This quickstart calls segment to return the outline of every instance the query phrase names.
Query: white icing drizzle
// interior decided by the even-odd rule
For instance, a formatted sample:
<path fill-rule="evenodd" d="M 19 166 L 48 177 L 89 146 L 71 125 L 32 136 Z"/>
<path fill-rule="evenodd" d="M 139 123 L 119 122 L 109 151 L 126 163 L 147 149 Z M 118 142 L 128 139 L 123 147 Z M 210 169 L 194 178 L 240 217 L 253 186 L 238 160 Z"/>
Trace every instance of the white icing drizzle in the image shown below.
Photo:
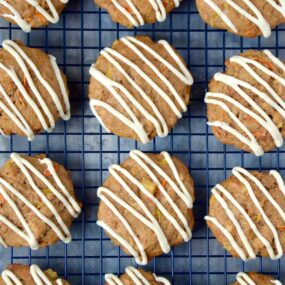
<path fill-rule="evenodd" d="M 257 285 L 248 274 L 241 272 L 239 272 L 236 277 L 236 279 L 240 285 Z M 270 282 L 277 285 L 282 285 L 282 283 L 278 280 L 271 280 Z"/>
<path fill-rule="evenodd" d="M 3 215 L 0 215 L 0 221 L 26 241 L 33 250 L 39 249 L 39 245 L 33 232 L 20 210 L 9 194 L 10 193 L 17 197 L 17 199 L 27 206 L 40 220 L 50 227 L 63 242 L 67 243 L 71 242 L 71 236 L 68 228 L 53 205 L 42 191 L 36 184 L 32 177 L 31 173 L 42 181 L 42 182 L 49 190 L 65 207 L 72 217 L 76 218 L 81 213 L 81 208 L 62 183 L 51 161 L 46 158 L 39 160 L 40 163 L 47 165 L 47 169 L 57 186 L 57 189 L 50 183 L 48 179 L 27 160 L 15 153 L 11 153 L 11 160 L 16 164 L 27 180 L 31 189 L 33 189 L 40 199 L 48 208 L 56 221 L 56 223 L 54 222 L 39 211 L 36 206 L 31 203 L 28 199 L 9 183 L 4 179 L 0 177 L 0 193 L 4 199 L 8 202 L 22 226 L 23 230 L 20 229 Z"/>
<path fill-rule="evenodd" d="M 278 280 L 271 280 L 270 282 L 277 285 L 282 285 L 282 283 Z"/>
<path fill-rule="evenodd" d="M 284 72 L 285 72 L 285 66 L 283 62 L 278 58 L 273 55 L 269 50 L 264 50 L 264 52 L 274 64 Z"/>
<path fill-rule="evenodd" d="M 243 0 L 244 3 L 252 13 L 248 12 L 240 6 L 233 0 L 224 0 L 224 2 L 230 6 L 243 17 L 247 19 L 258 27 L 262 33 L 264 37 L 269 37 L 271 34 L 271 30 L 270 23 L 266 19 L 258 8 L 253 4 L 251 0 Z M 203 0 L 209 7 L 215 11 L 215 12 L 225 23 L 233 32 L 237 33 L 238 29 L 230 18 L 228 11 L 224 12 L 222 8 L 217 5 L 214 0 Z M 279 4 L 274 0 L 266 0 L 266 2 L 272 6 L 276 10 L 285 18 L 285 0 L 278 0 Z"/>
<path fill-rule="evenodd" d="M 35 284 L 38 285 L 51 285 L 54 283 L 50 281 L 45 274 L 40 268 L 39 266 L 35 265 L 31 265 L 30 268 L 30 273 Z M 3 271 L 1 276 L 3 280 L 6 285 L 23 285 L 23 284 L 17 276 L 10 270 L 7 269 Z M 62 279 L 58 279 L 54 282 L 56 282 L 56 284 L 61 285 L 63 284 L 63 280 Z"/>
<path fill-rule="evenodd" d="M 248 103 L 254 111 L 243 105 L 229 95 L 228 94 L 208 92 L 205 98 L 205 103 L 216 105 L 223 109 L 230 117 L 233 121 L 244 133 L 243 135 L 238 129 L 236 129 L 224 122 L 216 121 L 212 122 L 208 122 L 208 125 L 221 128 L 234 136 L 250 148 L 255 155 L 260 156 L 264 154 L 264 151 L 261 146 L 252 133 L 247 127 L 235 114 L 230 106 L 232 105 L 251 117 L 259 123 L 271 136 L 277 147 L 281 147 L 283 144 L 283 137 L 278 127 L 262 107 L 256 103 L 250 95 L 245 91 L 247 90 L 259 97 L 282 116 L 285 120 L 285 103 L 281 97 L 277 93 L 253 68 L 253 66 L 266 75 L 272 77 L 282 85 L 285 86 L 285 79 L 267 68 L 256 60 L 240 56 L 235 56 L 230 59 L 230 62 L 238 64 L 256 80 L 261 85 L 265 88 L 267 92 L 263 92 L 246 82 L 231 76 L 221 73 L 217 73 L 214 77 L 215 80 L 224 84 L 232 88 L 235 92 L 238 95 Z M 285 71 L 285 65 L 269 51 L 265 50 L 264 52 L 270 61 L 274 63 L 277 67 Z M 225 102 L 229 103 L 231 105 L 227 105 Z"/>
<path fill-rule="evenodd" d="M 236 33 L 238 32 L 238 29 L 236 27 L 229 18 L 226 13 L 224 13 L 222 9 L 212 0 L 204 0 L 204 2 L 214 10 L 216 14 L 218 14 L 222 19 L 228 26 L 228 27 Z"/>
<path fill-rule="evenodd" d="M 134 131 L 143 143 L 149 142 L 149 138 L 147 133 L 143 126 L 132 110 L 128 101 L 147 119 L 155 126 L 157 133 L 159 137 L 166 137 L 169 131 L 165 119 L 151 99 L 147 94 L 124 69 L 120 61 L 132 68 L 144 81 L 148 83 L 169 106 L 179 119 L 183 116 L 172 98 L 168 96 L 166 92 L 161 89 L 139 66 L 132 62 L 126 57 L 115 50 L 110 48 L 105 48 L 100 54 L 106 58 L 125 78 L 149 106 L 154 114 L 150 114 L 143 106 L 123 85 L 110 79 L 93 65 L 90 67 L 90 75 L 100 82 L 115 98 L 126 112 L 127 116 L 115 109 L 109 104 L 96 99 L 91 99 L 90 102 L 91 109 L 98 120 L 105 129 L 110 132 L 107 128 L 95 108 L 100 107 L 105 109 Z M 133 37 L 125 37 L 120 40 L 137 55 L 139 59 L 143 60 L 148 66 L 165 85 L 174 97 L 176 102 L 185 113 L 187 106 L 179 95 L 172 84 L 144 54 L 140 50 L 140 48 L 152 56 L 170 71 L 171 71 L 176 78 L 189 86 L 193 84 L 193 79 L 190 73 L 170 45 L 164 40 L 158 42 L 163 47 L 179 66 L 179 70 L 163 58 L 155 51 L 141 41 Z"/>
<path fill-rule="evenodd" d="M 145 23 L 143 16 L 139 11 L 132 0 L 125 0 L 126 2 L 126 6 L 121 5 L 117 0 L 112 0 L 112 2 L 117 9 L 130 21 L 133 26 L 138 27 L 144 25 Z M 166 9 L 162 0 L 148 0 L 156 14 L 156 17 L 157 21 L 162 22 L 166 20 L 167 13 Z M 173 0 L 174 3 L 176 8 L 179 7 L 180 3 L 183 0 Z"/>
<path fill-rule="evenodd" d="M 237 280 L 239 284 L 244 285 L 256 285 L 256 283 L 252 280 L 248 274 L 241 272 L 239 272 L 236 277 L 236 281 Z"/>
<path fill-rule="evenodd" d="M 122 223 L 140 251 L 136 251 L 131 244 L 103 221 L 101 219 L 96 223 L 103 228 L 134 256 L 138 264 L 146 264 L 148 260 L 144 249 L 142 243 L 137 236 L 135 232 L 126 219 L 118 210 L 110 198 L 122 207 L 146 226 L 154 232 L 163 252 L 167 254 L 170 250 L 170 246 L 166 237 L 161 227 L 156 218 L 152 215 L 147 206 L 143 201 L 131 188 L 122 177 L 123 177 L 139 188 L 140 192 L 153 202 L 162 215 L 170 222 L 183 238 L 185 242 L 190 240 L 192 236 L 191 229 L 190 229 L 186 218 L 167 192 L 155 173 L 156 172 L 168 183 L 189 209 L 193 207 L 193 201 L 191 196 L 184 185 L 170 156 L 167 152 L 162 152 L 161 154 L 173 173 L 175 180 L 173 180 L 154 162 L 145 154 L 137 150 L 130 151 L 130 156 L 148 175 L 152 183 L 154 183 L 158 189 L 164 196 L 167 201 L 178 217 L 179 222 L 175 219 L 157 198 L 147 189 L 145 185 L 136 179 L 130 172 L 118 165 L 112 165 L 109 169 L 110 173 L 140 208 L 143 214 L 127 203 L 109 189 L 101 186 L 98 190 L 97 195 L 104 203 L 118 218 Z"/>
<path fill-rule="evenodd" d="M 7 9 L 12 13 L 10 14 L 5 13 L 0 16 L 2 16 L 6 18 L 8 18 L 14 21 L 24 32 L 29 33 L 31 30 L 31 25 L 26 21 L 22 15 L 21 11 L 17 11 L 13 6 L 6 1 L 8 0 L 0 0 L 0 5 L 4 6 Z M 45 1 L 48 7 L 48 8 L 51 12 L 51 14 L 44 8 L 40 5 L 38 0 L 25 0 L 25 1 L 36 9 L 37 13 L 41 14 L 45 19 L 51 23 L 56 24 L 59 20 L 59 15 L 52 1 L 53 0 L 47 0 Z M 65 4 L 69 2 L 69 0 L 59 0 L 61 3 Z"/>
<path fill-rule="evenodd" d="M 214 224 L 223 233 L 230 243 L 232 247 L 244 261 L 256 258 L 256 255 L 240 223 L 233 212 L 229 207 L 229 205 L 234 206 L 236 210 L 240 212 L 244 219 L 248 224 L 255 235 L 259 239 L 266 249 L 270 258 L 274 260 L 281 258 L 283 254 L 283 250 L 280 241 L 277 229 L 272 222 L 263 209 L 254 192 L 250 182 L 255 184 L 260 191 L 268 200 L 277 211 L 285 224 L 285 212 L 278 203 L 271 195 L 260 181 L 260 180 L 253 175 L 248 171 L 240 167 L 235 167 L 232 172 L 233 174 L 240 182 L 244 187 L 248 193 L 252 202 L 253 202 L 265 224 L 272 233 L 275 246 L 272 247 L 271 242 L 266 239 L 258 229 L 256 224 L 241 205 L 228 190 L 219 184 L 212 189 L 212 193 L 223 209 L 231 221 L 239 236 L 244 248 L 246 249 L 247 253 L 239 246 L 228 229 L 223 226 L 217 218 L 209 216 L 204 217 L 206 220 Z M 281 175 L 276 171 L 271 171 L 270 173 L 275 179 L 278 184 L 280 191 L 285 195 L 285 187 Z M 221 192 L 225 199 L 220 194 Z"/>
<path fill-rule="evenodd" d="M 31 90 L 36 97 L 36 101 L 29 95 L 20 79 L 13 69 L 8 68 L 4 64 L 0 63 L 0 69 L 4 70 L 17 87 L 27 104 L 32 108 L 45 131 L 51 132 L 55 125 L 55 120 L 50 110 L 35 84 L 29 71 L 30 68 L 36 77 L 37 79 L 48 92 L 60 116 L 64 120 L 70 120 L 70 107 L 68 95 L 66 88 L 55 58 L 49 55 L 50 59 L 51 65 L 60 88 L 62 97 L 64 102 L 64 106 L 62 106 L 60 99 L 55 91 L 42 75 L 34 63 L 17 43 L 10 40 L 5 40 L 2 44 L 4 49 L 15 59 L 24 75 Z M 0 102 L 0 107 L 27 137 L 29 140 L 33 140 L 34 136 L 33 131 L 26 120 L 17 107 L 13 102 L 1 84 L 0 85 L 0 92 L 5 100 Z M 66 114 L 64 111 L 65 108 Z M 48 123 L 46 120 L 47 117 Z"/>
<path fill-rule="evenodd" d="M 0 134 L 4 136 L 4 137 L 8 137 L 3 131 L 0 127 Z M 0 104 L 1 106 L 1 102 Z"/>
<path fill-rule="evenodd" d="M 128 266 L 125 271 L 128 276 L 135 285 L 151 285 L 151 284 L 143 275 L 139 270 L 131 266 Z M 114 285 L 123 285 L 125 284 L 121 281 L 119 277 L 113 274 L 106 274 L 105 276 L 105 280 L 107 284 Z M 166 278 L 162 277 L 157 277 L 154 273 L 153 275 L 156 281 L 162 284 L 167 285 L 171 285 L 171 284 Z"/>
<path fill-rule="evenodd" d="M 9 247 L 7 245 L 1 237 L 0 238 L 0 245 L 1 245 L 5 248 Z"/>

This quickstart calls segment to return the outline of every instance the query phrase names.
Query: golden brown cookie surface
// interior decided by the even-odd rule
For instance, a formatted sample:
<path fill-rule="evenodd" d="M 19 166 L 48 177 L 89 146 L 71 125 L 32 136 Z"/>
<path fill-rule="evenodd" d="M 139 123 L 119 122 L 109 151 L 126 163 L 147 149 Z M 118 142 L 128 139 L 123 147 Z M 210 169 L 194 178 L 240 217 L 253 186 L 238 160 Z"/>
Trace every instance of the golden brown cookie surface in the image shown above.
<path fill-rule="evenodd" d="M 102 125 L 110 132 L 122 137 L 133 139 L 146 143 L 156 136 L 165 137 L 186 110 L 190 99 L 190 91 L 193 80 L 191 75 L 187 69 L 183 60 L 179 54 L 165 41 L 154 42 L 148 37 L 139 36 L 137 37 L 128 37 L 115 41 L 112 48 L 105 48 L 101 53 L 95 64 L 90 68 L 91 79 L 89 89 L 90 104 L 93 112 Z"/>
<path fill-rule="evenodd" d="M 231 58 L 226 63 L 226 71 L 223 73 L 217 73 L 209 84 L 208 92 L 205 101 L 207 103 L 208 115 L 208 124 L 212 127 L 214 135 L 223 143 L 232 145 L 240 149 L 253 153 L 258 156 L 277 147 L 282 146 L 285 135 L 285 65 L 276 57 L 268 51 L 257 51 L 251 50 Z"/>
<path fill-rule="evenodd" d="M 81 210 L 74 193 L 71 177 L 64 167 L 42 156 L 31 157 L 23 156 L 13 153 L 10 160 L 0 169 L 0 244 L 6 247 L 13 247 L 28 246 L 35 249 L 53 244 L 59 240 L 68 243 L 71 241 L 71 235 L 68 228 L 69 228 L 74 218 L 78 216 Z"/>
<path fill-rule="evenodd" d="M 200 14 L 204 21 L 211 26 L 218 29 L 225 29 L 231 32 L 244 37 L 256 37 L 260 35 L 267 37 L 271 36 L 271 30 L 275 28 L 278 25 L 285 23 L 285 9 L 283 5 L 275 1 L 259 0 L 249 0 L 248 3 L 242 0 L 229 1 L 221 0 L 196 0 L 197 6 Z"/>
<path fill-rule="evenodd" d="M 2 0 L 0 6 L 0 16 L 9 22 L 16 24 L 21 27 L 22 30 L 26 32 L 30 32 L 32 28 L 40 27 L 48 25 L 50 23 L 56 23 L 59 21 L 59 17 L 65 6 L 68 0 L 48 0 L 32 1 L 28 2 L 27 0 Z M 36 4 L 32 4 L 33 1 Z"/>
<path fill-rule="evenodd" d="M 133 0 L 129 1 L 123 0 L 95 0 L 96 4 L 100 7 L 108 11 L 113 21 L 130 28 L 141 26 L 145 24 L 149 24 L 157 22 L 161 22 L 165 20 L 167 16 L 167 14 L 180 5 L 181 0 L 156 0 L 152 1 L 146 0 L 147 1 Z"/>
<path fill-rule="evenodd" d="M 191 239 L 192 236 L 191 231 L 194 224 L 194 220 L 192 210 L 194 198 L 194 187 L 193 182 L 188 170 L 181 161 L 165 152 L 160 154 L 145 154 L 139 151 L 131 151 L 130 156 L 127 160 L 120 165 L 112 165 L 109 169 L 111 175 L 108 177 L 103 186 L 98 189 L 98 196 L 101 200 L 99 208 L 98 219 L 98 225 L 103 227 L 106 233 L 111 239 L 114 244 L 120 245 L 127 254 L 135 257 L 137 263 L 142 264 L 146 264 L 148 260 L 154 257 L 170 251 L 170 246 L 175 246 Z"/>
<path fill-rule="evenodd" d="M 0 276 L 0 285 L 5 285 L 10 284 L 16 280 L 20 282 L 20 284 L 25 285 L 36 285 L 40 283 L 36 281 L 38 277 L 42 280 L 46 280 L 45 285 L 48 280 L 52 285 L 62 284 L 65 285 L 69 285 L 69 283 L 65 280 L 58 277 L 57 273 L 50 269 L 43 271 L 36 265 L 30 265 L 32 266 L 17 264 L 12 264 L 7 266 L 6 270 L 4 270 Z"/>
<path fill-rule="evenodd" d="M 284 195 L 285 189 L 283 180 L 281 176 L 277 171 L 265 172 L 250 172 L 243 168 L 237 167 L 233 169 L 233 175 L 221 183 L 216 185 L 212 190 L 212 194 L 209 205 L 209 215 L 205 218 L 209 227 L 216 238 L 231 255 L 235 257 L 239 257 L 244 260 L 253 259 L 259 255 L 269 257 L 274 260 L 282 257 L 285 247 L 285 224 L 284 220 L 285 214 L 285 200 Z"/>
<path fill-rule="evenodd" d="M 120 282 L 125 285 L 129 285 L 138 284 L 140 280 L 143 284 L 154 285 L 159 285 L 163 284 L 166 285 L 170 285 L 170 283 L 166 278 L 158 276 L 150 272 L 147 272 L 141 269 L 137 269 L 131 266 L 127 267 L 124 274 L 123 274 L 119 277 L 113 274 L 106 274 L 105 277 L 106 284 L 104 285 L 111 284 L 116 284 Z"/>
<path fill-rule="evenodd" d="M 38 49 L 26 47 L 21 43 L 9 40 L 2 41 L 3 47 L 0 51 L 0 132 L 6 135 L 15 134 L 25 136 L 31 141 L 36 134 L 44 130 L 50 132 L 55 126 L 55 122 L 61 118 L 67 121 L 70 117 L 70 108 L 66 78 L 59 69 L 54 57 L 46 54 Z"/>

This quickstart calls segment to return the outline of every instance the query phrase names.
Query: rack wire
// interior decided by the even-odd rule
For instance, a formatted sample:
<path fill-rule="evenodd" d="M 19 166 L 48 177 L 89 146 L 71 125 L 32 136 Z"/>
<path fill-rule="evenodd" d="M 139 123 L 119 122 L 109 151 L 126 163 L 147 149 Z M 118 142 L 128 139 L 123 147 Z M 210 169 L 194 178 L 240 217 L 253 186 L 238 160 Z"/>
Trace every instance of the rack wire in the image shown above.
<path fill-rule="evenodd" d="M 1 271 L 8 263 L 35 263 L 47 268 L 52 267 L 73 284 L 104 284 L 104 274 L 109 272 L 122 273 L 127 265 L 135 265 L 132 258 L 126 256 L 119 248 L 112 245 L 110 241 L 96 224 L 96 214 L 98 206 L 96 191 L 108 174 L 108 166 L 113 163 L 120 163 L 128 154 L 131 149 L 138 148 L 147 152 L 157 152 L 166 150 L 179 157 L 187 164 L 195 181 L 197 198 L 194 209 L 196 222 L 192 241 L 173 249 L 171 253 L 154 259 L 146 268 L 169 278 L 173 284 L 215 285 L 230 284 L 238 271 L 249 270 L 264 272 L 285 280 L 282 274 L 283 261 L 271 261 L 261 258 L 246 264 L 228 255 L 216 241 L 207 228 L 203 219 L 208 210 L 207 206 L 211 187 L 228 176 L 233 166 L 239 165 L 252 169 L 279 169 L 285 178 L 285 148 L 270 152 L 259 158 L 220 144 L 215 138 L 206 124 L 206 109 L 203 100 L 208 81 L 215 72 L 223 70 L 225 59 L 244 50 L 254 48 L 261 49 L 266 48 L 270 49 L 281 58 L 285 58 L 285 27 L 278 27 L 269 39 L 244 39 L 210 28 L 201 21 L 195 6 L 194 0 L 184 0 L 181 6 L 170 15 L 166 22 L 131 30 L 113 23 L 107 13 L 96 7 L 92 0 L 72 0 L 69 4 L 62 16 L 59 24 L 33 30 L 31 34 L 25 34 L 17 27 L 0 20 L 0 39 L 19 39 L 28 45 L 40 48 L 56 56 L 60 66 L 68 76 L 72 99 L 72 116 L 71 121 L 58 123 L 54 132 L 47 134 L 40 134 L 31 144 L 23 138 L 13 136 L 9 139 L 0 137 L 0 163 L 4 162 L 12 151 L 31 154 L 46 153 L 50 158 L 62 163 L 71 171 L 77 193 L 84 203 L 84 213 L 72 225 L 73 241 L 70 245 L 59 244 L 34 252 L 28 249 L 0 249 L 0 267 Z M 155 40 L 166 39 L 183 54 L 195 79 L 189 110 L 166 139 L 157 139 L 147 145 L 138 144 L 109 134 L 101 127 L 91 113 L 87 97 L 89 77 L 88 70 L 103 47 L 111 45 L 114 40 L 123 35 L 147 34 Z"/>

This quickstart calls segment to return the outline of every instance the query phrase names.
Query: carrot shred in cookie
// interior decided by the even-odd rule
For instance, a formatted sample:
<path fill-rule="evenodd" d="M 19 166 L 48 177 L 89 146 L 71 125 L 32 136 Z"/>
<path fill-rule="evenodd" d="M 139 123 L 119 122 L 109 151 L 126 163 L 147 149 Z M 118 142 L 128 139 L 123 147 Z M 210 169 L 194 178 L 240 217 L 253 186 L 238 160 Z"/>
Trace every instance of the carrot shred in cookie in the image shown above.
<path fill-rule="evenodd" d="M 268 68 L 268 69 L 273 70 L 274 66 L 272 62 L 266 60 L 259 57 L 260 58 L 256 57 L 248 57 L 251 59 L 260 63 Z"/>
<path fill-rule="evenodd" d="M 132 9 L 128 6 L 124 6 L 124 8 L 127 12 L 132 13 Z"/>
<path fill-rule="evenodd" d="M 23 78 L 23 85 L 26 91 L 29 89 L 29 85 L 26 77 L 24 75 Z"/>
<path fill-rule="evenodd" d="M 165 188 L 167 185 L 168 184 L 166 180 L 164 178 L 161 182 L 162 186 Z"/>
<path fill-rule="evenodd" d="M 0 203 L 3 203 L 5 201 L 4 197 L 0 194 Z"/>
<path fill-rule="evenodd" d="M 276 228 L 280 231 L 285 231 L 285 226 L 279 226 Z"/>
<path fill-rule="evenodd" d="M 52 176 L 52 175 L 48 168 L 46 168 L 43 173 L 45 177 L 49 177 Z M 54 165 L 55 172 L 58 172 L 59 168 L 59 166 L 58 165 Z"/>

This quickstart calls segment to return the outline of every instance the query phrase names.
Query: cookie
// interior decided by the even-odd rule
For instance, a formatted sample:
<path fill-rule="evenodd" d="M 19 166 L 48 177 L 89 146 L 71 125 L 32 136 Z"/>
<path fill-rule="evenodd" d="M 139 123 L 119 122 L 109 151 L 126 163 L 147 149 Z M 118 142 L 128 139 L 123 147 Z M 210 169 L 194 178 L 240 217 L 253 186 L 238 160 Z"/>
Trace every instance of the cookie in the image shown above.
<path fill-rule="evenodd" d="M 274 279 L 270 276 L 257 273 L 253 272 L 245 273 L 241 272 L 237 274 L 237 282 L 236 282 L 231 285 L 248 285 L 246 284 L 253 285 L 270 285 L 274 284 L 278 285 L 282 285 L 282 283 L 281 282 L 277 280 L 272 280 Z"/>
<path fill-rule="evenodd" d="M 223 182 L 215 186 L 212 190 L 212 194 L 209 205 L 209 215 L 205 217 L 208 225 L 214 235 L 230 254 L 235 257 L 239 257 L 243 260 L 255 259 L 258 255 L 269 257 L 273 260 L 281 258 L 285 249 L 285 188 L 283 180 L 281 176 L 277 171 L 263 172 L 249 171 L 240 167 L 236 167 L 232 170 L 233 175 Z"/>
<path fill-rule="evenodd" d="M 0 170 L 0 243 L 5 247 L 17 247 L 28 246 L 34 250 L 53 244 L 59 240 L 65 243 L 71 242 L 71 236 L 69 228 L 74 218 L 78 216 L 81 211 L 81 208 L 75 196 L 71 178 L 68 172 L 60 165 L 41 155 L 35 157 L 21 156 L 15 153 L 11 153 L 11 158 Z"/>
<path fill-rule="evenodd" d="M 2 44 L 4 48 L 0 50 L 0 132 L 5 135 L 16 134 L 22 136 L 26 136 L 29 140 L 33 140 L 34 135 L 44 130 L 50 133 L 55 126 L 55 122 L 60 118 L 67 121 L 70 117 L 70 106 L 66 78 L 59 69 L 54 57 L 46 54 L 38 49 L 26 47 L 21 43 L 9 40 L 5 40 Z"/>
<path fill-rule="evenodd" d="M 0 5 L 0 17 L 11 23 L 18 25 L 23 31 L 29 33 L 31 30 L 31 28 L 46 26 L 50 23 L 56 24 L 59 20 L 59 14 L 62 12 L 69 0 L 46 0 L 42 1 L 20 0 L 1 0 Z"/>
<path fill-rule="evenodd" d="M 148 272 L 145 271 L 141 269 L 137 269 L 131 266 L 130 266 L 126 268 L 125 273 L 119 277 L 113 274 L 106 274 L 105 277 L 106 284 L 105 285 L 109 284 L 111 285 L 116 284 L 131 285 L 135 284 L 136 285 L 160 285 L 162 284 L 167 285 L 171 285 L 171 284 L 167 279 L 163 277 L 159 277 L 152 273 Z"/>
<path fill-rule="evenodd" d="M 285 23 L 285 7 L 283 2 L 281 5 L 281 1 L 267 0 L 223 0 L 196 0 L 198 11 L 205 22 L 211 26 L 218 29 L 225 29 L 237 35 L 253 38 L 261 35 L 268 38 L 271 34 L 273 29 L 277 26 Z"/>
<path fill-rule="evenodd" d="M 134 139 L 141 142 L 146 143 L 156 136 L 165 137 L 174 126 L 178 119 L 182 117 L 182 112 L 185 112 L 189 103 L 190 91 L 193 79 L 180 55 L 164 40 L 155 43 L 148 37 L 139 36 L 135 37 L 126 37 L 114 42 L 112 48 L 105 48 L 101 53 L 95 64 L 91 67 L 90 71 L 91 79 L 89 89 L 90 105 L 94 114 L 102 125 L 107 131 L 122 137 L 127 138 Z"/>
<path fill-rule="evenodd" d="M 99 206 L 98 219 L 97 224 L 103 228 L 115 245 L 120 245 L 127 254 L 133 256 L 138 264 L 146 264 L 152 258 L 171 251 L 171 247 L 189 241 L 192 235 L 191 231 L 194 225 L 194 221 L 192 209 L 194 198 L 194 190 L 193 181 L 186 166 L 181 161 L 165 152 L 158 154 L 145 154 L 137 150 L 130 151 L 130 157 L 120 165 L 112 165 L 109 169 L 110 175 L 105 182 L 103 186 L 99 188 L 97 194 L 101 201 Z"/>
<path fill-rule="evenodd" d="M 52 285 L 70 285 L 67 281 L 58 277 L 57 273 L 50 269 L 46 270 L 47 271 L 42 271 L 39 266 L 35 265 L 27 266 L 29 265 L 12 264 L 7 267 L 7 269 L 3 271 L 0 277 L 0 285 L 9 285 L 13 284 L 22 285 L 41 285 L 45 284 Z"/>
<path fill-rule="evenodd" d="M 175 8 L 179 7 L 182 0 L 150 0 L 146 1 L 136 0 L 95 0 L 96 4 L 100 7 L 108 11 L 111 16 L 113 21 L 118 23 L 124 26 L 131 28 L 142 26 L 145 24 L 151 24 L 157 22 L 162 22 L 166 20 L 167 14 L 171 12 Z"/>
<path fill-rule="evenodd" d="M 205 101 L 208 106 L 208 125 L 212 126 L 214 135 L 223 143 L 232 145 L 237 148 L 253 153 L 257 156 L 261 156 L 266 152 L 283 145 L 283 141 L 285 134 L 285 65 L 268 50 L 260 51 L 250 50 L 238 56 L 234 56 L 226 62 L 226 71 L 223 73 L 217 73 L 209 84 L 209 91 L 206 95 Z"/>

